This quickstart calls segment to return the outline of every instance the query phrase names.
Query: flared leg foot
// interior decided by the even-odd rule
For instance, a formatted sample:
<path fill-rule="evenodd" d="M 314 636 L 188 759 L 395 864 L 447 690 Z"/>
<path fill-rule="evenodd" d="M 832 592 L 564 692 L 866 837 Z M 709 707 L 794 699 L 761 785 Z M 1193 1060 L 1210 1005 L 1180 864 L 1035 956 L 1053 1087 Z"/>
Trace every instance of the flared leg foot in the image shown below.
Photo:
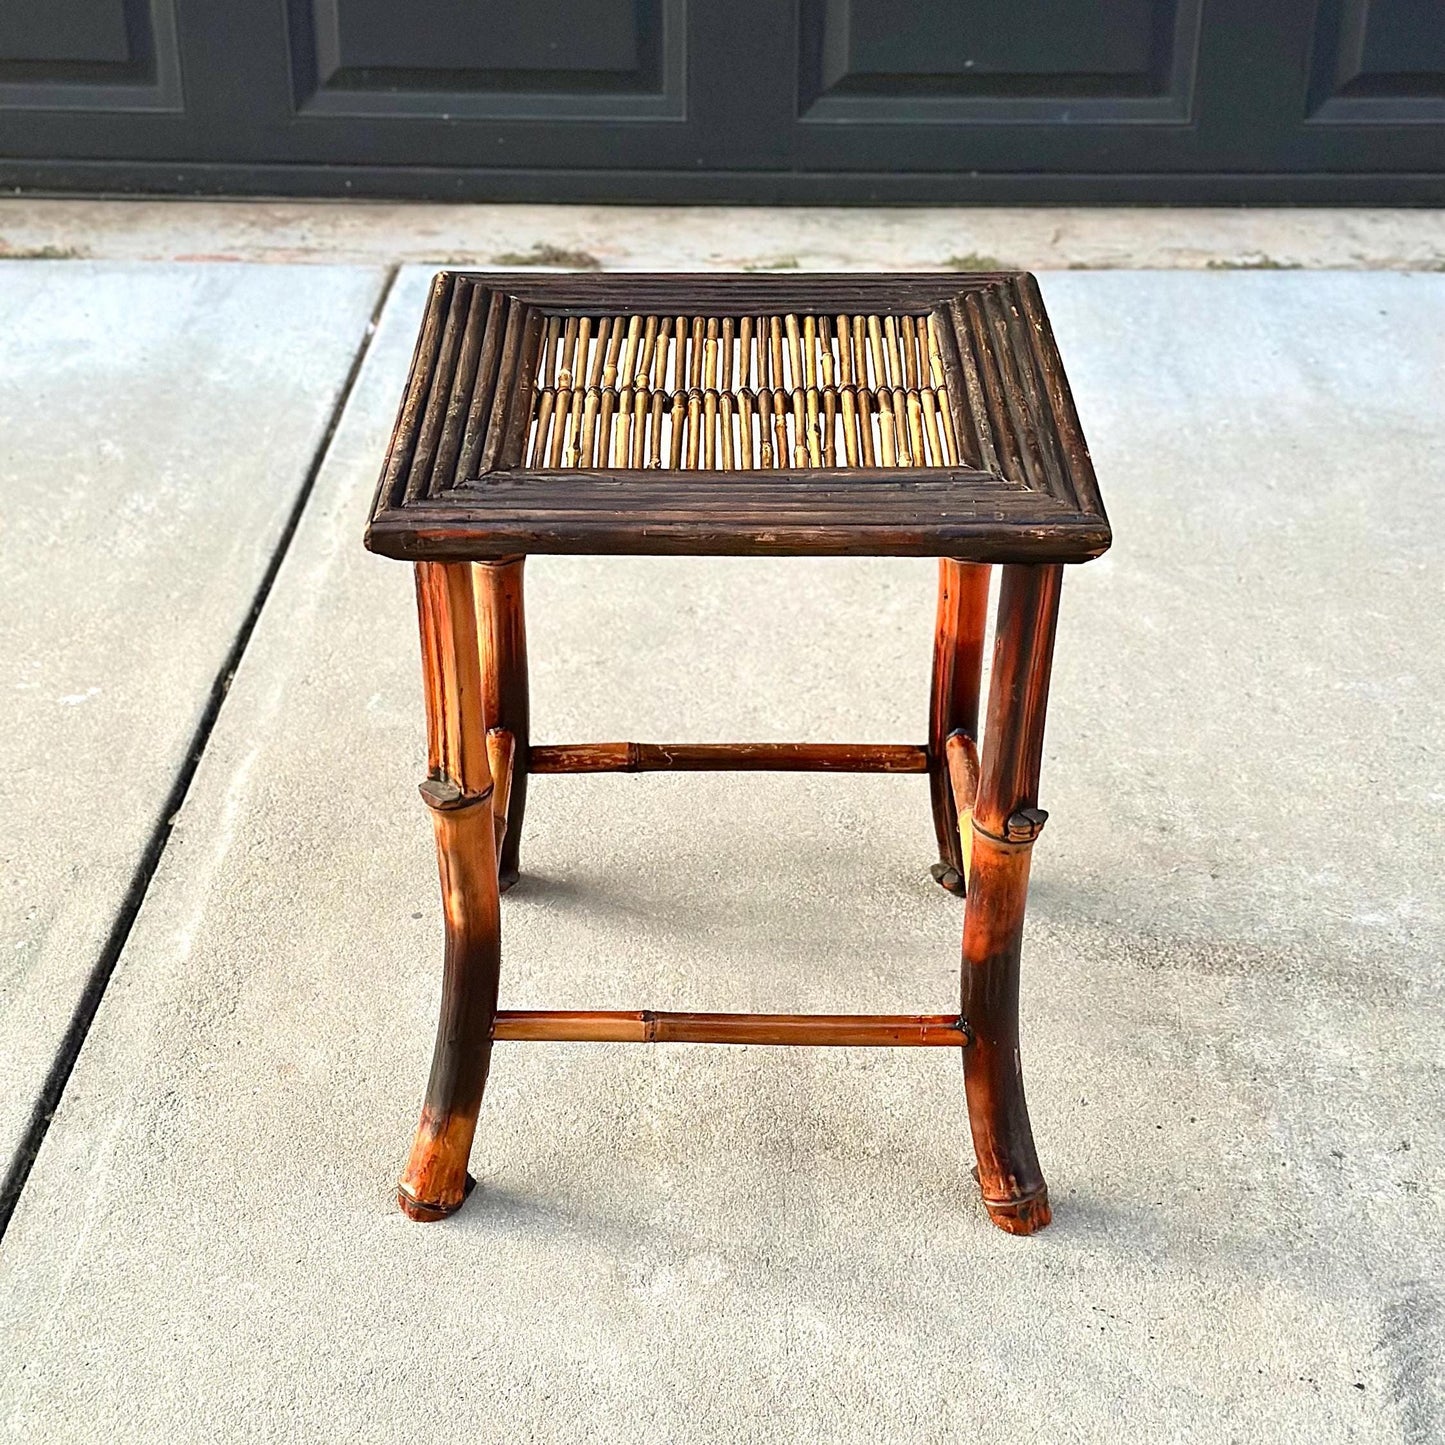
<path fill-rule="evenodd" d="M 402 1212 L 416 1222 L 434 1222 L 444 1219 L 458 1211 L 477 1184 L 466 1168 L 476 1124 L 476 1118 L 436 1121 L 424 1115 L 413 1144 L 411 1156 L 398 1186 L 397 1199 Z"/>
<path fill-rule="evenodd" d="M 1038 1193 L 1026 1199 L 1001 1201 L 983 1200 L 990 1219 L 997 1227 L 1011 1234 L 1025 1236 L 1038 1232 L 1050 1224 L 1052 1217 L 1046 1187 L 1041 1187 Z"/>
<path fill-rule="evenodd" d="M 401 1213 L 414 1222 L 423 1223 L 438 1222 L 449 1217 L 460 1208 L 460 1203 L 443 1206 L 433 1206 L 424 1204 L 412 1197 L 404 1187 L 398 1186 L 397 1200 Z M 470 1194 L 475 1185 L 475 1180 L 468 1174 L 466 1180 L 466 1194 Z"/>

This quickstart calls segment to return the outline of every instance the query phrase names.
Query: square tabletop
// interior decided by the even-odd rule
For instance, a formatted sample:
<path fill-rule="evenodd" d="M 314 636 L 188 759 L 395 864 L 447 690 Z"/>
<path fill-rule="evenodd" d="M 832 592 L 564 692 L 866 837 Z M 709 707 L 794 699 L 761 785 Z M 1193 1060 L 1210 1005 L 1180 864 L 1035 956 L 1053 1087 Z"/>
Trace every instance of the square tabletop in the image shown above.
<path fill-rule="evenodd" d="M 441 273 L 433 285 L 365 540 L 374 552 L 411 560 L 476 560 L 533 553 L 942 556 L 997 562 L 1079 562 L 1104 552 L 1111 536 L 1084 439 L 1036 281 L 1026 273 L 849 275 Z"/>

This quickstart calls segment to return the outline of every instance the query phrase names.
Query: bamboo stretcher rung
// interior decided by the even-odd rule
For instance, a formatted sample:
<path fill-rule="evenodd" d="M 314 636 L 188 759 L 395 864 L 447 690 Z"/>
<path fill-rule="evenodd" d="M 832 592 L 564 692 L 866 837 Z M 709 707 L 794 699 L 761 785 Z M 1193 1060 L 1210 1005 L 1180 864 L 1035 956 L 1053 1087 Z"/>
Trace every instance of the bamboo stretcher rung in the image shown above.
<path fill-rule="evenodd" d="M 914 314 L 669 317 L 630 315 L 547 319 L 539 338 L 525 459 L 533 469 L 649 469 L 732 471 L 872 466 L 945 469 L 961 463 L 935 316 Z"/>
<path fill-rule="evenodd" d="M 607 743 L 540 745 L 529 748 L 527 771 L 534 774 L 669 771 L 811 771 L 861 773 L 925 773 L 930 767 L 929 751 L 925 745 L 885 744 L 764 743 L 710 744 L 611 742 Z"/>
<path fill-rule="evenodd" d="M 645 1011 L 502 1011 L 497 1012 L 492 1036 L 499 1041 L 690 1043 L 791 1046 L 885 1047 L 963 1047 L 971 1041 L 964 1020 L 956 1015 L 826 1015 L 698 1013 Z"/>

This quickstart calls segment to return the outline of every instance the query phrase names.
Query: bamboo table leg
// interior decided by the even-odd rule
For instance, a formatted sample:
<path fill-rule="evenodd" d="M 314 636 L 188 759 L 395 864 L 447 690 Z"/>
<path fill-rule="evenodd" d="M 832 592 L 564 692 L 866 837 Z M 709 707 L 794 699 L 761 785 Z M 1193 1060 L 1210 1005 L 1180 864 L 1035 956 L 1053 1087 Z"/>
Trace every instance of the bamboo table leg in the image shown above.
<path fill-rule="evenodd" d="M 977 744 L 982 661 L 990 572 L 989 566 L 946 559 L 940 559 L 937 615 L 933 661 L 929 732 L 931 800 L 940 861 L 931 868 L 932 875 L 948 892 L 965 893 L 965 868 L 957 808 L 946 759 L 947 740 L 954 732 L 962 732 L 972 744 Z"/>
<path fill-rule="evenodd" d="M 474 565 L 474 579 L 477 595 L 477 625 L 481 654 L 483 707 L 488 727 L 511 733 L 514 745 L 510 788 L 506 800 L 506 828 L 502 839 L 499 866 L 500 888 L 504 893 L 517 881 L 519 851 L 526 800 L 529 746 L 529 693 L 525 620 L 523 598 L 523 557 Z"/>
<path fill-rule="evenodd" d="M 1024 1094 L 1019 1053 L 1018 1006 L 1020 953 L 1031 852 L 1046 815 L 1036 807 L 1047 699 L 1062 568 L 1056 565 L 1010 565 L 1003 568 L 983 756 L 973 818 L 973 837 L 963 944 L 962 1003 L 973 1041 L 963 1050 L 968 1109 L 984 1203 L 994 1223 L 1012 1234 L 1031 1234 L 1051 1222 L 1047 1191 L 1037 1158 Z"/>
<path fill-rule="evenodd" d="M 461 1206 L 470 1186 L 467 1165 L 488 1071 L 498 988 L 500 949 L 497 861 L 472 568 L 466 563 L 418 563 L 416 573 L 428 726 L 429 776 L 421 791 L 433 815 L 446 927 L 443 987 L 436 1043 L 421 1119 L 398 1192 L 399 1207 L 414 1220 L 441 1220 Z"/>

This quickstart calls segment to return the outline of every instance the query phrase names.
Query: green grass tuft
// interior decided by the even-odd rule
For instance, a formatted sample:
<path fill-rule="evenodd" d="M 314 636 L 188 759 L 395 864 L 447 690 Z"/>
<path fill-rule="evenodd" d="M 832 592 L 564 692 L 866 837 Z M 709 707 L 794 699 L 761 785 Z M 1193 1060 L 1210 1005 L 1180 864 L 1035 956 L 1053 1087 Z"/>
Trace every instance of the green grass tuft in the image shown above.
<path fill-rule="evenodd" d="M 0 239 L 0 259 L 9 260 L 65 260 L 84 259 L 87 254 L 83 248 L 48 245 L 28 248 L 13 248 L 7 243 Z"/>
<path fill-rule="evenodd" d="M 1303 269 L 1300 262 L 1283 262 L 1264 254 L 1236 259 L 1211 259 L 1206 264 L 1206 269 L 1215 270 L 1286 270 Z"/>
<path fill-rule="evenodd" d="M 500 254 L 492 258 L 492 265 L 507 267 L 546 267 L 579 271 L 598 271 L 603 268 L 597 257 L 583 250 L 567 248 L 545 243 L 537 243 L 527 252 L 509 252 Z"/>
<path fill-rule="evenodd" d="M 964 254 L 952 256 L 946 259 L 943 265 L 945 269 L 963 272 L 979 272 L 1017 270 L 1021 268 L 1008 266 L 992 255 L 976 252 L 969 252 Z"/>

